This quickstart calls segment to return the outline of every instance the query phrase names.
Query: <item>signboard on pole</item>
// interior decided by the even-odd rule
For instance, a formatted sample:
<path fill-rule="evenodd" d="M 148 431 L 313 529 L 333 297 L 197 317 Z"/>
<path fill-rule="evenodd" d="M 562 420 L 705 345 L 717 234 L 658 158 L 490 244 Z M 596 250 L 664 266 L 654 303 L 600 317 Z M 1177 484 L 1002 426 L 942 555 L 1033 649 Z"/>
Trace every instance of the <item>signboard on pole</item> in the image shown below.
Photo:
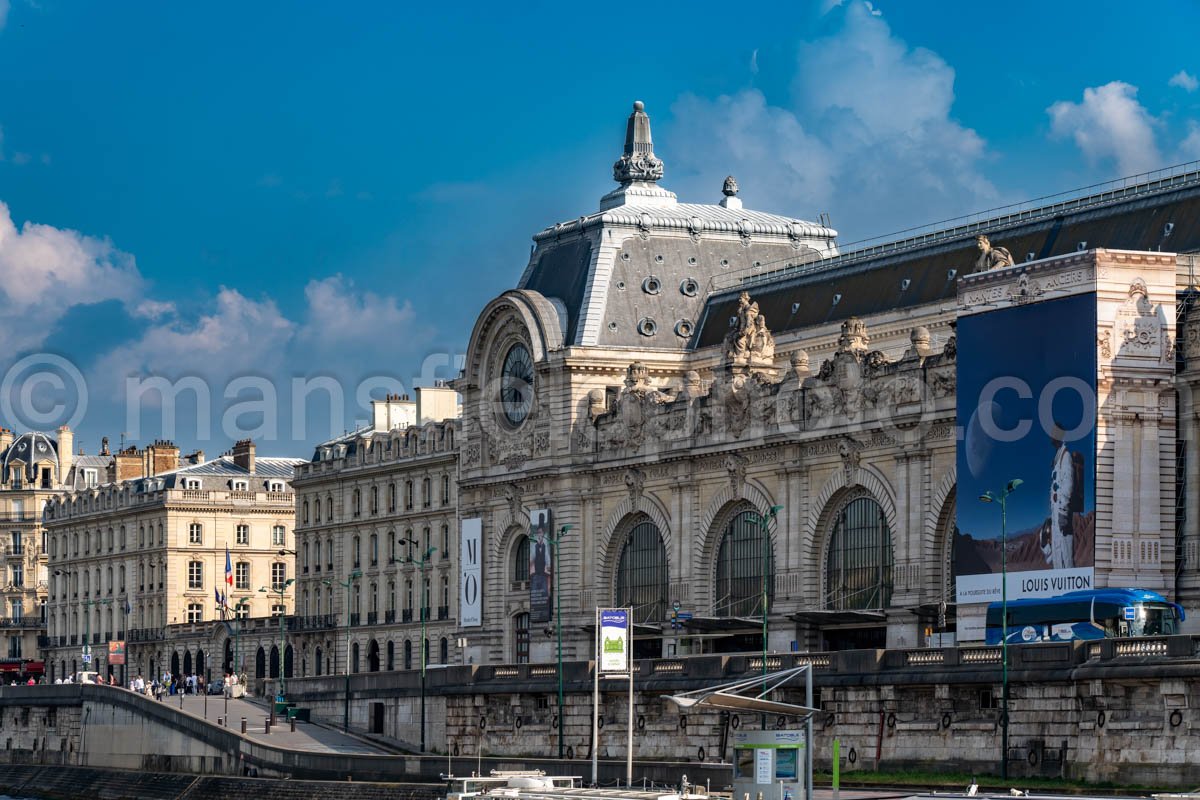
<path fill-rule="evenodd" d="M 627 673 L 629 669 L 629 609 L 601 609 L 600 614 L 600 649 L 599 668 L 601 673 Z"/>
<path fill-rule="evenodd" d="M 111 665 L 123 665 L 126 663 L 125 650 L 125 641 L 110 641 L 108 644 L 108 663 Z"/>
<path fill-rule="evenodd" d="M 482 609 L 481 584 L 482 580 L 481 557 L 481 541 L 482 521 L 479 517 L 461 520 L 460 543 L 460 557 L 462 565 L 462 574 L 460 584 L 460 626 L 465 627 L 477 627 L 482 625 Z"/>

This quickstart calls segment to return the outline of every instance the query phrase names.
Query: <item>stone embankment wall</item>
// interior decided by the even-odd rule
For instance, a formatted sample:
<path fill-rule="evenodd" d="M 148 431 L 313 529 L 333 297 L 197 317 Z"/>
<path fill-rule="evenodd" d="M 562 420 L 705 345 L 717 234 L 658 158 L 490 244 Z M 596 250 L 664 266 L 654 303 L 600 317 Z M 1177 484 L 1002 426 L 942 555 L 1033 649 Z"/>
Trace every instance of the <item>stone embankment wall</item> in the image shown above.
<path fill-rule="evenodd" d="M 51 768 L 30 766 L 0 765 L 0 793 L 16 796 L 34 796 L 48 800 L 76 800 L 87 797 L 96 800 L 310 800 L 314 797 L 330 800 L 435 800 L 445 795 L 445 784 L 415 784 L 314 781 L 289 781 L 147 772 L 106 770 L 82 767 Z"/>
<path fill-rule="evenodd" d="M 1010 712 L 1009 773 L 1015 776 L 1056 776 L 1167 787 L 1200 786 L 1200 639 L 1180 636 L 1149 639 L 1028 645 L 1010 648 Z M 833 739 L 841 740 L 842 770 L 916 768 L 998 775 L 1001 756 L 1001 651 L 994 647 L 769 655 L 768 670 L 811 663 L 815 680 L 814 754 L 819 768 L 828 768 Z M 557 755 L 557 670 L 554 664 L 461 666 L 429 673 L 426 689 L 426 742 L 430 749 L 467 758 L 481 752 L 494 757 L 547 758 Z M 733 730 L 761 727 L 759 714 L 681 711 L 663 696 L 729 681 L 762 671 L 761 657 L 738 655 L 640 661 L 635 682 L 635 757 L 640 760 L 677 762 L 681 771 L 730 759 Z M 420 681 L 414 673 L 385 672 L 351 676 L 351 726 L 364 733 L 372 730 L 413 744 L 419 740 Z M 590 663 L 565 664 L 565 745 L 568 755 L 586 761 L 592 744 Z M 340 726 L 344 709 L 344 676 L 288 680 L 289 699 Z M 623 758 L 628 714 L 623 684 L 612 682 L 605 693 L 599 747 L 600 758 Z M 791 726 L 793 721 L 771 718 L 767 726 Z M 803 703 L 802 693 L 791 690 L 789 699 Z"/>

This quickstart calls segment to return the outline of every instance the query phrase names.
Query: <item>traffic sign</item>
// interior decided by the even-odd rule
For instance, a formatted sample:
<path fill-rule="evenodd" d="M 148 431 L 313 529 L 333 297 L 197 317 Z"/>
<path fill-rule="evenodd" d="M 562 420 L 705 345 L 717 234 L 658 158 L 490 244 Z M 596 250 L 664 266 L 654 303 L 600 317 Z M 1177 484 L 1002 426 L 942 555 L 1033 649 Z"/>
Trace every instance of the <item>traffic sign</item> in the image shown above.
<path fill-rule="evenodd" d="M 91 663 L 92 657 L 90 653 L 84 653 L 82 656 L 82 663 L 86 665 Z"/>
<path fill-rule="evenodd" d="M 689 620 L 693 618 L 693 612 L 678 612 L 677 616 L 679 620 Z"/>

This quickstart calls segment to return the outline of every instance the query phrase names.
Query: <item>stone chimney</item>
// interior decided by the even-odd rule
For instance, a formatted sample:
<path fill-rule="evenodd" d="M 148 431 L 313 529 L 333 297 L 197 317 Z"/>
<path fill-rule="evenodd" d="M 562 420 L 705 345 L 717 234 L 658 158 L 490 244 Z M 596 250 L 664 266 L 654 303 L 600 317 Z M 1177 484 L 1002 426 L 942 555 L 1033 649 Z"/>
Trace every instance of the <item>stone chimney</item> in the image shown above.
<path fill-rule="evenodd" d="M 13 442 L 14 438 L 12 430 L 7 428 L 0 428 L 0 452 L 8 449 Z"/>
<path fill-rule="evenodd" d="M 101 449 L 99 455 L 103 456 L 107 456 L 111 455 L 109 447 L 109 438 L 106 436 L 102 438 Z"/>
<path fill-rule="evenodd" d="M 74 457 L 74 446 L 73 433 L 67 425 L 63 425 L 58 428 L 58 446 L 59 474 L 55 483 L 65 483 L 69 477 Z"/>
<path fill-rule="evenodd" d="M 396 394 L 388 394 L 384 400 L 372 400 L 372 427 L 375 432 L 384 432 L 397 428 L 405 428 L 417 424 L 418 416 L 418 404 L 410 399 L 408 395 Z"/>
<path fill-rule="evenodd" d="M 109 470 L 108 482 L 120 482 L 137 478 L 143 476 L 143 453 L 137 449 L 133 444 L 114 454 Z"/>
<path fill-rule="evenodd" d="M 144 468 L 144 476 L 149 477 L 174 470 L 179 468 L 179 447 L 169 440 L 156 440 L 146 448 Z"/>
<path fill-rule="evenodd" d="M 205 463 L 206 458 L 205 451 L 198 449 L 184 457 L 184 461 L 190 465 L 199 465 Z"/>
<path fill-rule="evenodd" d="M 256 466 L 255 462 L 256 458 L 256 447 L 252 440 L 248 439 L 244 439 L 235 443 L 232 452 L 234 463 L 245 470 L 250 473 L 254 473 Z"/>

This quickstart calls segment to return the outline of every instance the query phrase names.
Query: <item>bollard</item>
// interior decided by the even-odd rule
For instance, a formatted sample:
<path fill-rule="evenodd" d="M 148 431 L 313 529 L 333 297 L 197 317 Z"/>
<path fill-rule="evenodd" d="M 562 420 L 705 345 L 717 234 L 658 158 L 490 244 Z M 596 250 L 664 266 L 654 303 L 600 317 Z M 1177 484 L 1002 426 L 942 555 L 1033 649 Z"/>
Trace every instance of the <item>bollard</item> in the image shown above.
<path fill-rule="evenodd" d="M 246 735 L 247 731 L 247 719 L 243 716 L 241 719 L 241 733 Z"/>
<path fill-rule="evenodd" d="M 290 720 L 290 730 L 294 733 L 296 729 L 296 721 L 294 717 L 293 716 Z"/>
<path fill-rule="evenodd" d="M 264 719 L 264 734 L 271 734 L 271 721 L 269 717 Z"/>

